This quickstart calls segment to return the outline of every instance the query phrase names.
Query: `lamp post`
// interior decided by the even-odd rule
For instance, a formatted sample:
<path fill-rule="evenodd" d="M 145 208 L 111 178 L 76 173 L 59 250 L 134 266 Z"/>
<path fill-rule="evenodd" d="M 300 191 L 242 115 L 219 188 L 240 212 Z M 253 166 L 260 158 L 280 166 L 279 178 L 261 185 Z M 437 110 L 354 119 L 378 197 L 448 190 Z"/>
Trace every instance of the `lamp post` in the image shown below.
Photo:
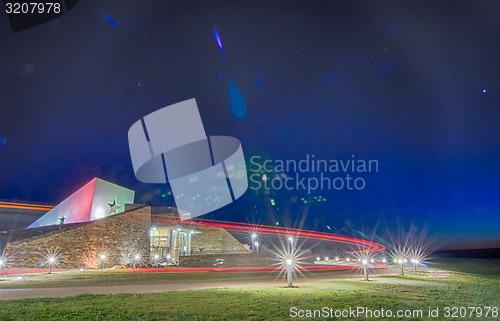
<path fill-rule="evenodd" d="M 291 259 L 287 259 L 286 261 L 286 265 L 287 283 L 287 287 L 293 287 L 292 281 L 293 279 L 293 260 Z"/>
<path fill-rule="evenodd" d="M 252 253 L 255 253 L 255 245 L 257 237 L 257 234 L 256 233 L 252 233 L 251 235 L 252 241 Z"/>
<path fill-rule="evenodd" d="M 259 249 L 259 242 L 255 241 L 257 242 L 254 242 L 254 246 L 255 246 L 256 253 L 258 253 Z"/>
<path fill-rule="evenodd" d="M 368 274 L 368 261 L 367 259 L 363 259 L 362 261 L 364 273 L 364 279 L 365 281 L 369 281 Z"/>
<path fill-rule="evenodd" d="M 134 268 L 137 268 L 137 265 L 140 259 L 140 256 L 139 255 L 135 255 L 134 260 Z"/>
<path fill-rule="evenodd" d="M 106 258 L 107 257 L 103 254 L 101 255 L 100 256 L 100 269 L 102 270 L 104 266 L 104 262 Z"/>
<path fill-rule="evenodd" d="M 55 261 L 56 261 L 54 257 L 50 257 L 48 261 L 49 272 L 47 273 L 51 274 L 51 271 L 54 265 L 55 265 Z"/>
<path fill-rule="evenodd" d="M 414 268 L 414 272 L 417 272 L 418 270 L 419 261 L 416 259 L 412 259 L 412 261 Z"/>
<path fill-rule="evenodd" d="M 402 259 L 398 259 L 398 261 L 400 268 L 400 275 L 404 275 L 404 268 L 403 261 Z"/>

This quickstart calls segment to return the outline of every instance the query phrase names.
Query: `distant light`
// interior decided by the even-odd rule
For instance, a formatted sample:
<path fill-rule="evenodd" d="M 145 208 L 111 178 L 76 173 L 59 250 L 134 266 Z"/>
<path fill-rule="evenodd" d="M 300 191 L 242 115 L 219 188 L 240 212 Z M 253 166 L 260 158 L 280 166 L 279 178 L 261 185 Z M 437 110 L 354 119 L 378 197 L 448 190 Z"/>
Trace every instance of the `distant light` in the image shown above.
<path fill-rule="evenodd" d="M 346 261 L 349 262 L 350 262 L 350 258 L 347 258 Z"/>
<path fill-rule="evenodd" d="M 218 30 L 214 28 L 213 32 L 218 46 L 221 51 L 223 51 L 223 47 L 222 43 Z"/>
<path fill-rule="evenodd" d="M 407 259 L 404 259 L 404 263 L 407 263 L 408 262 Z"/>
<path fill-rule="evenodd" d="M 483 89 L 482 92 L 485 93 L 488 91 L 485 89 Z"/>
<path fill-rule="evenodd" d="M 156 260 L 157 259 L 160 257 L 157 255 L 154 256 Z"/>
<path fill-rule="evenodd" d="M 252 235 L 252 238 L 256 238 L 257 236 L 254 232 Z"/>
<path fill-rule="evenodd" d="M 316 260 L 319 261 L 320 261 L 320 257 L 317 257 Z"/>
<path fill-rule="evenodd" d="M 337 257 L 334 259 L 337 261 L 339 261 L 339 258 Z"/>
<path fill-rule="evenodd" d="M 293 237 L 290 237 L 287 239 L 291 242 L 293 242 Z"/>
<path fill-rule="evenodd" d="M 49 257 L 49 262 L 53 263 L 55 260 L 55 258 L 51 257 L 50 259 Z"/>
<path fill-rule="evenodd" d="M 399 259 L 398 262 L 400 264 L 404 263 L 403 262 L 403 260 Z"/>
<path fill-rule="evenodd" d="M 292 265 L 293 261 L 291 259 L 287 259 L 286 261 L 287 265 Z"/>
<path fill-rule="evenodd" d="M 82 268 L 80 268 L 80 271 L 84 271 L 84 269 Z"/>
<path fill-rule="evenodd" d="M 104 254 L 100 256 L 101 260 L 104 260 L 106 257 Z"/>
<path fill-rule="evenodd" d="M 105 15 L 105 18 L 111 25 L 116 26 L 117 26 L 117 24 L 112 18 L 107 15 Z"/>
<path fill-rule="evenodd" d="M 386 259 L 385 258 L 381 260 L 383 261 L 381 262 L 386 263 Z"/>
<path fill-rule="evenodd" d="M 139 260 L 140 256 L 138 255 L 136 255 L 135 258 L 137 260 Z"/>
<path fill-rule="evenodd" d="M 419 264 L 419 261 L 417 260 L 414 261 L 416 262 L 414 263 Z"/>
<path fill-rule="evenodd" d="M 373 263 L 373 262 L 376 260 L 372 259 L 369 261 Z"/>
<path fill-rule="evenodd" d="M 329 257 L 325 257 L 325 261 L 328 261 L 329 259 Z"/>
<path fill-rule="evenodd" d="M 167 259 L 170 259 L 172 257 L 169 255 L 167 255 Z"/>
<path fill-rule="evenodd" d="M 259 245 L 259 242 L 256 242 L 254 243 L 256 247 L 257 246 Z"/>
<path fill-rule="evenodd" d="M 3 263 L 3 260 L 0 260 L 0 265 L 3 265 L 4 261 Z"/>
<path fill-rule="evenodd" d="M 367 263 L 368 265 L 368 262 L 365 258 L 364 260 L 363 258 L 362 263 L 366 265 Z"/>
<path fill-rule="evenodd" d="M 24 279 L 20 276 L 17 277 L 18 280 L 21 280 Z"/>

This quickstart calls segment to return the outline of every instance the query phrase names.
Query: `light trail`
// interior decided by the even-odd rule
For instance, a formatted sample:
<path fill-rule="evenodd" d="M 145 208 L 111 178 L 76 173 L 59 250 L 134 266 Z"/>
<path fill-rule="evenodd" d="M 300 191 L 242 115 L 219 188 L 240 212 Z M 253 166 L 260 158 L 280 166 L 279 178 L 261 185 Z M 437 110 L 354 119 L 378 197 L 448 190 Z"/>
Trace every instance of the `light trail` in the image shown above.
<path fill-rule="evenodd" d="M 364 249 L 357 251 L 347 251 L 343 253 L 359 253 L 376 252 L 385 250 L 385 246 L 375 242 L 334 234 L 300 229 L 292 229 L 256 224 L 205 219 L 199 219 L 187 221 L 180 221 L 177 216 L 173 215 L 157 214 L 147 214 L 137 213 L 140 215 L 150 215 L 156 219 L 156 221 L 170 223 L 187 227 L 202 229 L 216 229 L 223 228 L 229 231 L 238 232 L 247 232 L 250 230 L 256 233 L 268 235 L 274 235 L 286 237 L 292 235 L 297 238 L 317 240 L 354 245 Z M 218 268 L 147 268 L 116 270 L 85 270 L 85 272 L 102 273 L 158 272 L 173 273 L 283 273 L 284 267 L 252 267 L 222 268 Z M 298 267 L 296 269 L 302 272 L 349 270 L 362 268 L 361 264 L 353 263 L 348 265 L 322 264 L 322 265 Z M 41 210 L 51 210 L 52 206 L 0 202 L 0 207 L 29 207 Z M 50 270 L 14 270 L 10 269 L 0 271 L 0 274 L 19 274 L 48 273 Z M 375 263 L 374 266 L 379 267 L 384 267 L 388 264 L 379 264 Z M 66 271 L 64 270 L 52 270 L 51 273 Z"/>
<path fill-rule="evenodd" d="M 286 269 L 278 266 L 276 267 L 255 267 L 213 268 L 141 268 L 117 270 L 107 270 L 87 269 L 83 271 L 69 270 L 51 270 L 51 273 L 71 272 L 104 273 L 137 273 L 152 272 L 175 273 L 254 273 L 278 273 L 282 272 Z M 362 268 L 361 264 L 350 264 L 348 265 L 325 265 L 305 266 L 297 267 L 297 269 L 304 272 L 327 271 L 336 271 L 358 269 Z M 49 270 L 2 270 L 0 274 L 25 274 L 48 273 Z M 389 264 L 375 263 L 374 266 L 379 267 L 385 267 Z"/>
<path fill-rule="evenodd" d="M 296 237 L 306 239 L 310 239 L 334 242 L 352 245 L 355 245 L 364 249 L 357 251 L 349 251 L 344 253 L 357 253 L 376 252 L 385 250 L 385 246 L 375 242 L 349 237 L 333 234 L 312 231 L 300 229 L 289 229 L 272 226 L 261 225 L 237 222 L 228 222 L 215 220 L 201 219 L 197 219 L 192 221 L 183 221 L 181 225 L 204 229 L 205 228 L 210 229 L 210 227 L 217 228 L 221 227 L 229 231 L 240 232 L 245 232 L 250 229 L 256 233 L 270 235 L 288 236 L 292 233 Z M 172 223 L 177 224 L 181 222 L 173 216 L 169 215 L 151 214 L 155 216 L 157 221 Z"/>
<path fill-rule="evenodd" d="M 215 229 L 221 227 L 227 230 L 237 232 L 245 231 L 249 229 L 253 229 L 257 233 L 261 234 L 286 236 L 292 234 L 300 238 L 335 242 L 340 243 L 359 246 L 365 249 L 357 251 L 349 251 L 344 253 L 375 252 L 385 250 L 385 246 L 375 242 L 359 239 L 329 233 L 312 231 L 300 229 L 293 229 L 281 228 L 274 226 L 236 222 L 228 222 L 219 220 L 201 219 L 196 219 L 196 221 L 184 221 L 183 224 L 192 226 L 198 228 L 210 229 L 211 226 Z M 39 210 L 51 210 L 54 206 L 6 202 L 0 202 L 0 208 L 22 209 Z M 169 215 L 151 214 L 151 216 L 161 217 L 158 221 L 168 222 L 178 224 L 179 220 L 174 215 Z"/>
<path fill-rule="evenodd" d="M 29 204 L 22 203 L 6 202 L 0 202 L 0 208 L 19 209 L 35 210 L 46 211 L 50 210 L 54 208 L 54 206 L 43 205 Z"/>

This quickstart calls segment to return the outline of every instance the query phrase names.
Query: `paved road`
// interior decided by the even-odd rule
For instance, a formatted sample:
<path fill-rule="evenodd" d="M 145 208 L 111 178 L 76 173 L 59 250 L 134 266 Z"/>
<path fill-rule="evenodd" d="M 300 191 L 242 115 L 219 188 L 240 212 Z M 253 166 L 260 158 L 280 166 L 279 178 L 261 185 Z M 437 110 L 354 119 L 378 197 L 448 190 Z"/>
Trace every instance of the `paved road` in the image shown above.
<path fill-rule="evenodd" d="M 285 286 L 285 281 L 284 277 L 277 278 L 273 277 L 258 277 L 254 278 L 248 278 L 193 280 L 173 280 L 163 281 L 156 283 L 140 283 L 92 285 L 85 285 L 73 287 L 66 286 L 56 287 L 45 287 L 9 289 L 0 289 L 0 300 L 29 298 L 58 297 L 73 296 L 83 294 L 107 294 L 130 293 L 148 293 L 174 291 L 195 290 L 215 288 L 238 288 L 251 287 L 274 286 Z M 338 279 L 353 279 L 362 277 L 362 271 L 358 270 L 350 271 L 339 271 L 328 273 L 321 273 L 310 275 L 306 277 L 298 276 L 294 282 L 294 285 L 303 286 L 308 282 L 326 281 Z M 383 268 L 370 271 L 370 277 L 384 275 L 397 274 L 399 270 L 390 268 Z"/>

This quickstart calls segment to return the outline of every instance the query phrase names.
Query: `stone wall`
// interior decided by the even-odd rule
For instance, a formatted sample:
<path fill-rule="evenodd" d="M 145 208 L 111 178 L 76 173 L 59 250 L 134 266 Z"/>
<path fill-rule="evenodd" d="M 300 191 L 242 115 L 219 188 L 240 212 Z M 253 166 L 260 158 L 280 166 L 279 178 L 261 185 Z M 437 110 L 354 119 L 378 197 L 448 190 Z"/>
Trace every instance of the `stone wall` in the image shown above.
<path fill-rule="evenodd" d="M 208 254 L 216 252 L 217 253 L 251 253 L 241 243 L 228 232 L 222 228 L 212 228 L 208 229 L 202 229 L 200 234 L 193 234 L 192 239 L 191 248 L 194 254 L 201 254 L 206 253 Z"/>
<path fill-rule="evenodd" d="M 196 255 L 192 256 L 181 256 L 179 265 L 183 267 L 202 267 L 206 268 L 215 267 L 279 267 L 279 260 L 280 262 L 279 255 L 268 252 L 266 253 L 228 254 Z M 300 262 L 302 266 L 314 265 L 314 259 L 311 250 L 307 250 L 300 253 Z"/>
<path fill-rule="evenodd" d="M 182 256 L 179 259 L 179 265 L 183 267 L 198 267 L 202 268 L 219 267 L 251 267 L 274 266 L 278 263 L 278 259 L 272 254 L 255 254 L 250 253 L 246 254 L 218 254 L 204 255 Z"/>
<path fill-rule="evenodd" d="M 145 261 L 149 259 L 151 212 L 151 207 L 146 206 L 83 224 L 79 223 L 76 227 L 69 225 L 63 225 L 61 229 L 44 235 L 18 240 L 8 243 L 7 252 L 10 257 L 9 268 L 36 268 L 38 264 L 47 260 L 47 253 L 57 251 L 58 255 L 58 268 L 97 268 L 100 264 L 99 256 L 103 253 L 107 256 L 103 266 L 108 267 L 129 262 L 136 254 L 141 253 Z"/>

